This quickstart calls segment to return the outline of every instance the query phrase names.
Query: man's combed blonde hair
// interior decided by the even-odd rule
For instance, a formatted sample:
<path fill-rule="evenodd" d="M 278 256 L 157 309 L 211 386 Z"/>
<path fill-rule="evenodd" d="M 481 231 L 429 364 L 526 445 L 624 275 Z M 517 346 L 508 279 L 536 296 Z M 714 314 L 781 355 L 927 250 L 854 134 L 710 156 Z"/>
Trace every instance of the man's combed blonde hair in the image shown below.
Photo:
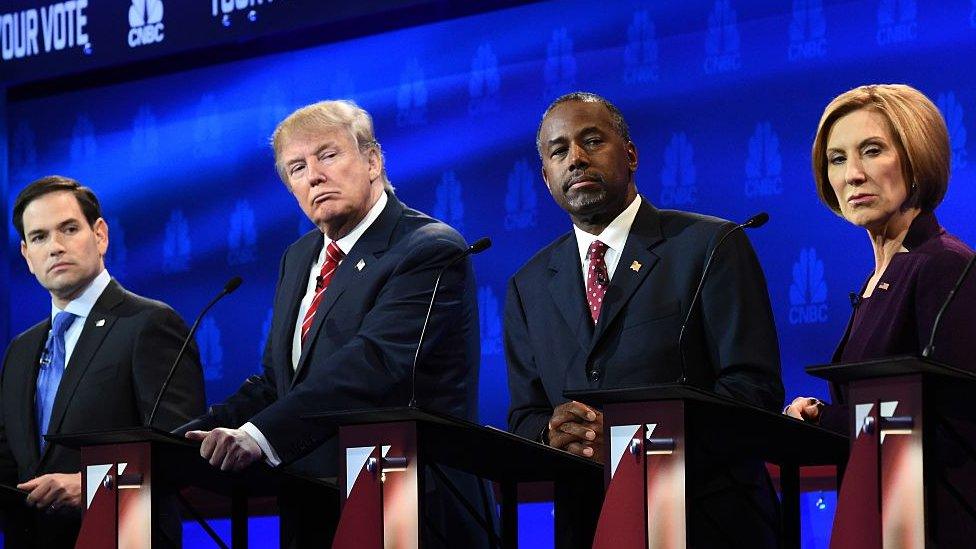
<path fill-rule="evenodd" d="M 362 154 L 372 149 L 383 159 L 382 147 L 375 138 L 372 118 L 369 113 L 350 100 L 325 100 L 299 108 L 278 124 L 271 136 L 271 144 L 274 152 L 276 169 L 280 178 L 287 184 L 287 176 L 281 155 L 284 143 L 290 136 L 336 128 L 343 128 L 349 131 Z M 386 189 L 393 191 L 392 186 L 387 176 L 384 162 L 380 177 Z"/>

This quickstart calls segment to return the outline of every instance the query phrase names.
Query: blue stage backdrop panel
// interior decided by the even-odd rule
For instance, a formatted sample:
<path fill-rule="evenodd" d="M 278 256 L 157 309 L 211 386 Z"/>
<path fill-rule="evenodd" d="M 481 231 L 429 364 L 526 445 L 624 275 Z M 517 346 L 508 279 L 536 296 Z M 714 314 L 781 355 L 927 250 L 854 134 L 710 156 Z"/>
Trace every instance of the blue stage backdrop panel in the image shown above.
<path fill-rule="evenodd" d="M 11 194 L 44 173 L 65 173 L 93 186 L 103 199 L 110 227 L 109 270 L 129 289 L 168 301 L 189 319 L 231 275 L 242 275 L 246 284 L 211 313 L 198 334 L 211 402 L 222 399 L 259 367 L 279 257 L 285 246 L 311 227 L 275 174 L 267 139 L 276 122 L 296 107 L 325 98 L 352 98 L 373 113 L 392 182 L 403 201 L 455 225 L 469 240 L 491 236 L 495 247 L 476 259 L 482 334 L 481 421 L 505 426 L 507 396 L 501 318 L 507 279 L 535 251 L 570 228 L 569 220 L 553 203 L 541 179 L 534 137 L 543 108 L 558 95 L 581 88 L 615 100 L 628 118 L 639 153 L 638 189 L 658 207 L 687 209 L 737 220 L 768 210 L 772 221 L 750 234 L 765 269 L 781 343 L 787 395 L 826 395 L 825 385 L 804 375 L 803 366 L 827 362 L 849 316 L 848 291 L 858 288 L 873 264 L 866 237 L 818 204 L 810 171 L 810 146 L 822 108 L 837 93 L 863 83 L 907 82 L 936 100 L 948 120 L 953 149 L 953 180 L 939 219 L 952 232 L 973 243 L 974 163 L 967 140 L 976 107 L 976 73 L 968 69 L 976 55 L 976 2 L 892 0 L 717 1 L 592 3 L 579 1 L 541 3 L 313 48 L 13 104 L 8 108 Z M 12 334 L 27 328 L 47 310 L 48 300 L 19 261 L 16 238 L 11 235 L 7 253 L 11 262 L 9 314 Z"/>

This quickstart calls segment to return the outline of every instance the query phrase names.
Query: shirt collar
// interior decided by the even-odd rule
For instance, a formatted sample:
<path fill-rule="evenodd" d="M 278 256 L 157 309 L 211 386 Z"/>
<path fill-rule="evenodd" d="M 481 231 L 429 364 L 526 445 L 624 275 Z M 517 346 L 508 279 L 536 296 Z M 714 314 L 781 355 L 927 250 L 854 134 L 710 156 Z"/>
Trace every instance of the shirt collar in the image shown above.
<path fill-rule="evenodd" d="M 335 241 L 336 245 L 342 250 L 343 254 L 348 254 L 359 239 L 364 233 L 380 215 L 388 202 L 388 198 L 385 190 L 363 219 L 345 236 Z M 325 248 L 331 240 L 324 235 Z"/>
<path fill-rule="evenodd" d="M 912 222 L 906 235 L 902 243 L 906 249 L 911 250 L 919 246 L 930 239 L 945 233 L 945 231 L 940 225 L 936 217 L 933 212 L 922 212 Z"/>
<path fill-rule="evenodd" d="M 111 277 L 107 269 L 103 269 L 80 295 L 68 303 L 64 309 L 59 309 L 52 301 L 52 308 L 51 315 L 52 321 L 57 314 L 63 311 L 69 312 L 82 319 L 87 318 L 95 304 L 97 300 L 111 281 Z"/>
<path fill-rule="evenodd" d="M 611 249 L 620 254 L 624 247 L 632 225 L 635 219 L 641 203 L 641 198 L 639 193 L 628 207 L 622 212 L 598 235 L 594 235 L 580 229 L 574 225 L 574 229 L 581 259 L 585 259 L 588 249 L 592 242 L 599 239 Z"/>

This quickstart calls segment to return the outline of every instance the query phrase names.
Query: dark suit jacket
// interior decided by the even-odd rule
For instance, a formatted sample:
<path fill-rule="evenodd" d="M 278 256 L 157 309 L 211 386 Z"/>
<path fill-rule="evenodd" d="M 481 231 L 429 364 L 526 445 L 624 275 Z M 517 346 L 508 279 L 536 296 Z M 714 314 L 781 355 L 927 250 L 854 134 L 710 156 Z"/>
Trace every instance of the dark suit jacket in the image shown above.
<path fill-rule="evenodd" d="M 55 399 L 48 434 L 82 432 L 141 426 L 146 418 L 188 331 L 182 319 L 167 305 L 127 292 L 113 279 L 92 308 L 66 369 Z M 80 452 L 57 444 L 48 444 L 42 454 L 39 450 L 34 402 L 40 357 L 51 325 L 49 317 L 12 340 L 7 350 L 0 384 L 0 481 L 11 485 L 48 473 L 76 473 L 80 471 Z M 159 428 L 171 429 L 205 410 L 205 395 L 202 371 L 195 348 L 191 348 L 173 379 L 155 422 Z M 43 526 L 36 534 L 42 546 L 72 545 L 79 523 L 78 513 L 66 512 L 41 518 Z"/>
<path fill-rule="evenodd" d="M 731 222 L 684 212 L 659 210 L 643 200 L 604 298 L 600 320 L 594 328 L 586 307 L 578 246 L 572 231 L 537 253 L 510 280 L 505 309 L 505 333 L 511 400 L 509 422 L 512 432 L 539 441 L 555 406 L 565 402 L 564 390 L 628 387 L 677 381 L 681 374 L 677 337 L 706 260 L 718 239 L 734 226 Z M 685 337 L 688 382 L 778 413 L 783 399 L 777 339 L 763 272 L 746 237 L 738 231 L 720 247 Z M 746 484 L 765 484 L 755 463 L 733 465 L 728 472 L 692 476 L 691 483 L 703 482 L 701 490 L 714 490 L 719 475 Z M 731 536 L 740 530 L 745 513 L 721 524 Z M 755 486 L 761 505 L 772 505 L 765 486 Z"/>
<path fill-rule="evenodd" d="M 251 377 L 223 403 L 211 407 L 208 418 L 194 424 L 194 428 L 220 426 L 236 428 L 250 420 L 262 433 L 290 469 L 317 477 L 336 477 L 339 460 L 337 438 L 319 425 L 300 419 L 314 413 L 407 405 L 411 396 L 411 366 L 437 272 L 468 246 L 453 228 L 403 205 L 390 192 L 386 207 L 340 263 L 320 304 L 301 355 L 297 371 L 293 370 L 291 355 L 294 329 L 301 299 L 305 294 L 310 270 L 323 245 L 323 234 L 315 229 L 290 246 L 282 257 L 274 301 L 272 327 L 264 354 L 262 375 Z M 419 407 L 476 421 L 478 368 L 480 356 L 476 286 L 470 261 L 466 259 L 445 271 L 427 330 L 417 376 L 417 399 Z"/>

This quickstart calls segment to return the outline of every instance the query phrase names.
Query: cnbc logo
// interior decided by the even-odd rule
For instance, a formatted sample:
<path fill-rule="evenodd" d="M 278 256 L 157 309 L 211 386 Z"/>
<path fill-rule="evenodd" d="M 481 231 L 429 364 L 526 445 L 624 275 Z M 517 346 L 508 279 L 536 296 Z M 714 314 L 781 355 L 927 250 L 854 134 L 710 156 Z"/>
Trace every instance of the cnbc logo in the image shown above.
<path fill-rule="evenodd" d="M 130 28 L 128 35 L 128 44 L 131 48 L 161 42 L 164 38 L 164 26 L 162 22 L 164 9 L 162 0 L 133 0 L 129 8 L 128 17 Z"/>

